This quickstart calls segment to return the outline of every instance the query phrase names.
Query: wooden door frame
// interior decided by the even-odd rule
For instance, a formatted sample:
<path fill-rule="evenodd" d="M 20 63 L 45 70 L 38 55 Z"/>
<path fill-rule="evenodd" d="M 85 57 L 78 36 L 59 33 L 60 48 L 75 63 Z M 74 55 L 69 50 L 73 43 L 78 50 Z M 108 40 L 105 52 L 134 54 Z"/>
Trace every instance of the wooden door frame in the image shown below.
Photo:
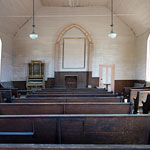
<path fill-rule="evenodd" d="M 111 76 L 111 82 L 112 80 L 111 87 L 111 88 L 114 93 L 115 83 L 115 64 L 100 64 L 99 67 L 99 87 L 104 86 L 102 81 L 102 77 L 101 76 L 103 72 L 103 68 L 106 67 L 107 68 L 111 68 L 112 69 Z M 108 69 L 106 69 L 106 82 L 108 79 Z"/>

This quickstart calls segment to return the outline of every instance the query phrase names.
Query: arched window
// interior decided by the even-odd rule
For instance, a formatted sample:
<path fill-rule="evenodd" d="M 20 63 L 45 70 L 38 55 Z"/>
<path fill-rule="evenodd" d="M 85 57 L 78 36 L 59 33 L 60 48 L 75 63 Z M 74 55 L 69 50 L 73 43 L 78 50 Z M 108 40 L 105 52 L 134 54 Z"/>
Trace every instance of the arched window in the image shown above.
<path fill-rule="evenodd" d="M 2 41 L 0 37 L 0 81 L 1 79 L 1 59 L 2 47 Z"/>
<path fill-rule="evenodd" d="M 150 34 L 147 41 L 147 59 L 146 72 L 146 81 L 149 82 L 150 82 Z"/>

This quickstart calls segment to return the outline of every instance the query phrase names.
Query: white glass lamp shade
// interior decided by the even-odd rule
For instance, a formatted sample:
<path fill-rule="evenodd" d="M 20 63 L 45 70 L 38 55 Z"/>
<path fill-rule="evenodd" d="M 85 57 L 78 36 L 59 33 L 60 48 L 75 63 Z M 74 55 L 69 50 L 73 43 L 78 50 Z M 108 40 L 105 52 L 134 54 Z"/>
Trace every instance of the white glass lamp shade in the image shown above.
<path fill-rule="evenodd" d="M 117 37 L 117 34 L 113 32 L 112 32 L 108 34 L 108 37 L 113 39 Z"/>
<path fill-rule="evenodd" d="M 38 38 L 38 34 L 37 34 L 33 32 L 34 33 L 32 33 L 28 36 L 32 39 L 37 39 Z"/>

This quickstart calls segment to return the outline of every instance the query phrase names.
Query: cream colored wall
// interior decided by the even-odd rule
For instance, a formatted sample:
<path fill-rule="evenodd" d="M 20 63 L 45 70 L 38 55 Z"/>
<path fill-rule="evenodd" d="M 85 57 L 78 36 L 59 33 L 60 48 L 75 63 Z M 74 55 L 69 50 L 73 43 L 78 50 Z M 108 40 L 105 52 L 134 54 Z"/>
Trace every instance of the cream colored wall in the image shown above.
<path fill-rule="evenodd" d="M 130 28 L 119 19 L 120 18 L 115 17 L 115 32 L 117 32 L 118 36 L 116 39 L 109 39 L 107 35 L 110 31 L 110 12 L 107 8 L 103 7 L 90 7 L 88 8 L 84 7 L 70 8 L 66 7 L 60 8 L 62 7 L 55 8 L 43 7 L 37 12 L 36 23 L 36 31 L 39 35 L 39 38 L 36 40 L 31 40 L 28 36 L 32 29 L 31 26 L 33 22 L 30 21 L 20 30 L 14 39 L 14 59 L 13 70 L 14 74 L 13 76 L 13 80 L 16 81 L 26 80 L 27 74 L 27 64 L 32 60 L 40 60 L 46 63 L 46 77 L 54 77 L 54 65 L 55 47 L 55 43 L 58 35 L 64 27 L 74 23 L 80 25 L 87 30 L 90 34 L 93 40 L 94 47 L 93 48 L 93 72 L 92 77 L 99 77 L 99 64 L 115 64 L 116 68 L 115 79 L 118 80 L 122 80 L 135 79 L 135 38 L 134 34 Z"/>
<path fill-rule="evenodd" d="M 88 60 L 88 40 L 84 34 L 79 30 L 75 28 L 72 29 L 65 33 L 61 41 L 60 42 L 59 57 L 59 71 L 88 71 L 88 62 L 87 64 Z M 86 46 L 85 61 L 85 68 L 77 69 L 70 69 L 62 68 L 63 56 L 63 38 L 64 38 L 66 37 L 82 37 L 86 39 Z M 71 49 L 74 50 L 74 48 Z"/>
<path fill-rule="evenodd" d="M 13 54 L 12 56 L 13 50 L 13 36 L 5 33 L 0 32 L 0 37 L 2 41 L 2 47 L 1 62 L 1 79 L 0 77 L 1 82 L 12 81 L 13 77 L 12 66 L 12 58 Z"/>
<path fill-rule="evenodd" d="M 136 60 L 135 65 L 136 63 L 135 70 L 136 68 L 135 73 L 136 76 L 134 77 L 138 80 L 146 80 L 146 63 L 147 47 L 147 40 L 150 33 L 150 31 L 149 31 L 145 32 L 145 33 L 141 35 L 136 38 L 136 47 L 135 58 L 136 58 L 135 62 Z"/>

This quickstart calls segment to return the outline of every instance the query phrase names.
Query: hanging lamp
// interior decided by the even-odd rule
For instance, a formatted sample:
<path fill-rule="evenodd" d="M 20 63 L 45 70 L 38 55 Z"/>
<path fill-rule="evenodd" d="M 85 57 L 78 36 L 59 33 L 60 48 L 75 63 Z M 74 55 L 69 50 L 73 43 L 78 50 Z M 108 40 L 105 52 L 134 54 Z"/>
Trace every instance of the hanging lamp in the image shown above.
<path fill-rule="evenodd" d="M 108 35 L 108 37 L 113 39 L 117 37 L 117 35 L 113 30 L 114 25 L 113 22 L 113 0 L 111 0 L 111 25 L 110 25 L 111 27 L 111 31 Z"/>
<path fill-rule="evenodd" d="M 28 36 L 32 39 L 37 39 L 38 38 L 38 34 L 35 33 L 34 29 L 35 29 L 34 16 L 34 0 L 33 1 L 33 20 L 32 29 L 32 33 Z"/>

